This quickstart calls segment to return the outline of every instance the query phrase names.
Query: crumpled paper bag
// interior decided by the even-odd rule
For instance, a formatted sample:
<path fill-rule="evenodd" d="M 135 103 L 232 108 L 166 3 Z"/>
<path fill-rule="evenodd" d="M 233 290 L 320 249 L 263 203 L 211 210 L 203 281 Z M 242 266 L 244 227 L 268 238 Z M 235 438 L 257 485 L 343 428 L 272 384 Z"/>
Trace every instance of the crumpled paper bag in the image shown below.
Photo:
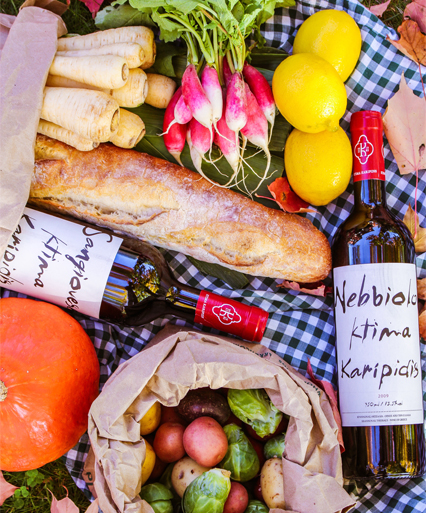
<path fill-rule="evenodd" d="M 68 32 L 61 17 L 49 10 L 49 4 L 58 4 L 47 0 L 41 0 L 46 8 L 37 7 L 38 0 L 31 0 L 29 5 L 22 8 L 16 18 L 5 14 L 0 14 L 0 168 L 1 193 L 0 198 L 0 255 L 4 254 L 7 245 L 19 222 L 28 199 L 31 180 L 34 170 L 34 147 L 43 99 L 43 91 L 50 66 L 56 52 L 58 38 Z"/>
<path fill-rule="evenodd" d="M 291 416 L 286 436 L 286 447 L 283 460 L 284 490 L 287 511 L 303 513 L 322 513 L 347 512 L 354 506 L 354 502 L 342 487 L 343 483 L 338 430 L 328 398 L 324 392 L 264 346 L 237 341 L 233 339 L 195 331 L 186 331 L 168 324 L 140 353 L 121 365 L 109 379 L 89 412 L 88 432 L 95 457 L 95 490 L 103 513 L 153 513 L 152 508 L 138 496 L 141 486 L 141 466 L 145 457 L 145 443 L 140 436 L 138 423 L 155 401 L 169 407 L 176 406 L 189 390 L 205 387 L 216 389 L 223 387 L 240 389 L 253 388 L 264 388 L 277 408 Z"/>

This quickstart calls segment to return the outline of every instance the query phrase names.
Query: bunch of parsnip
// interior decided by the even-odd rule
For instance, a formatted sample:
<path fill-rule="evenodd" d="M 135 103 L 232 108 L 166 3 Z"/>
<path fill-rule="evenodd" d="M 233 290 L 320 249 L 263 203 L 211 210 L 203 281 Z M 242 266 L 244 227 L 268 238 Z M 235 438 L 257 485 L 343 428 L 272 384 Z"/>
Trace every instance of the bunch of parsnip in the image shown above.
<path fill-rule="evenodd" d="M 150 68 L 154 64 L 156 52 L 153 30 L 143 26 L 131 26 L 97 32 L 82 36 L 65 37 L 58 40 L 58 48 L 47 78 L 38 132 L 68 144 L 82 151 L 89 151 L 103 142 L 111 142 L 117 146 L 125 148 L 133 148 L 141 140 L 145 133 L 145 125 L 140 117 L 125 109 L 136 107 L 144 103 L 160 108 L 166 108 L 177 86 L 172 79 L 161 75 L 147 73 L 143 70 Z"/>

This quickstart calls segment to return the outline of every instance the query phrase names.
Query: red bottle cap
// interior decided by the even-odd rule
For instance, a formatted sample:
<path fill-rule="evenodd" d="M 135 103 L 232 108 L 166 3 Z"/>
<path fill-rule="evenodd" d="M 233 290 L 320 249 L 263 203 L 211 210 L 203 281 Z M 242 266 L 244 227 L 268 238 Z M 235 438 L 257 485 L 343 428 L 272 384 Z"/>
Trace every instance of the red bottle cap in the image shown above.
<path fill-rule="evenodd" d="M 383 126 L 381 114 L 376 111 L 358 111 L 352 115 L 350 126 L 352 142 L 353 156 L 353 181 L 355 182 L 368 179 L 385 180 L 385 172 L 383 150 Z"/>
<path fill-rule="evenodd" d="M 252 306 L 203 290 L 200 294 L 197 304 L 194 321 L 197 323 L 224 331 L 230 334 L 236 335 L 244 339 L 256 342 L 260 342 L 263 336 L 268 318 L 268 313 L 260 308 Z"/>

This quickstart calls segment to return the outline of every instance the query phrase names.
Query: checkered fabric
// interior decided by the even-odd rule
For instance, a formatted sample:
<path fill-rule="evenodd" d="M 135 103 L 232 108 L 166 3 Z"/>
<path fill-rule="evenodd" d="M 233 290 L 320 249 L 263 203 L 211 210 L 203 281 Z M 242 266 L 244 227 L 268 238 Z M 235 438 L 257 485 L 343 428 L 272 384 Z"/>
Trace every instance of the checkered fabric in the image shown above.
<path fill-rule="evenodd" d="M 335 359 L 332 302 L 330 298 L 323 298 L 277 289 L 277 281 L 252 277 L 249 286 L 243 290 L 232 290 L 220 280 L 203 276 L 182 253 L 163 252 L 178 278 L 191 286 L 212 290 L 221 295 L 246 301 L 268 311 L 270 316 L 262 343 L 305 375 L 308 358 L 318 378 L 335 383 Z M 418 96 L 422 94 L 419 67 L 397 50 L 386 40 L 386 35 L 395 38 L 396 34 L 357 1 L 335 0 L 297 1 L 297 6 L 277 10 L 275 16 L 266 23 L 263 32 L 268 45 L 292 52 L 292 45 L 297 28 L 309 16 L 318 10 L 332 8 L 345 10 L 354 18 L 361 29 L 363 42 L 361 56 L 356 69 L 346 83 L 348 98 L 348 109 L 340 124 L 348 133 L 351 114 L 359 110 L 372 109 L 384 112 L 388 100 L 398 90 L 402 72 L 409 86 Z M 101 387 L 121 363 L 138 353 L 170 319 L 166 318 L 159 319 L 148 325 L 134 329 L 123 329 L 116 326 L 75 315 L 93 341 L 101 364 Z M 358 486 L 351 481 L 346 484 L 347 489 L 357 500 L 356 512 L 426 512 L 426 478 L 409 480 L 389 480 L 376 484 L 372 482 Z M 410 204 L 414 206 L 416 179 L 414 175 L 400 175 L 388 144 L 385 139 L 385 156 L 388 204 L 395 213 L 402 217 Z M 337 227 L 350 213 L 353 203 L 352 184 L 345 193 L 332 203 L 306 215 L 331 241 Z M 82 467 L 90 444 L 86 434 L 65 457 L 66 466 L 79 487 L 90 497 L 90 493 L 82 478 Z M 426 174 L 420 171 L 417 195 L 417 208 L 421 224 L 425 226 L 426 210 Z M 422 340 L 423 397 L 426 402 L 426 347 Z M 419 277 L 426 277 L 426 253 L 418 255 Z M 172 319 L 173 323 L 185 326 L 184 320 Z M 17 294 L 3 291 L 4 296 Z"/>

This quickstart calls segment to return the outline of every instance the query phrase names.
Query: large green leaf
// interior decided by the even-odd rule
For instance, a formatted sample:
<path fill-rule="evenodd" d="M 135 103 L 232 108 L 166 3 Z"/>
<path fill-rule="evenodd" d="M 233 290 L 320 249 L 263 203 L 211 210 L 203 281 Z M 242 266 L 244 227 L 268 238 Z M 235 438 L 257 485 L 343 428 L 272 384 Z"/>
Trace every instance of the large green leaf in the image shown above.
<path fill-rule="evenodd" d="M 127 4 L 124 5 L 108 6 L 97 12 L 95 19 L 95 26 L 101 30 L 126 26 L 144 25 L 153 27 L 155 25 L 151 19 L 151 11 L 144 12 L 134 8 Z"/>
<path fill-rule="evenodd" d="M 226 268 L 220 265 L 200 261 L 192 257 L 186 257 L 190 260 L 193 265 L 199 269 L 199 271 L 205 275 L 214 277 L 219 279 L 226 283 L 233 289 L 241 289 L 246 287 L 249 283 L 249 281 L 245 274 Z"/>

